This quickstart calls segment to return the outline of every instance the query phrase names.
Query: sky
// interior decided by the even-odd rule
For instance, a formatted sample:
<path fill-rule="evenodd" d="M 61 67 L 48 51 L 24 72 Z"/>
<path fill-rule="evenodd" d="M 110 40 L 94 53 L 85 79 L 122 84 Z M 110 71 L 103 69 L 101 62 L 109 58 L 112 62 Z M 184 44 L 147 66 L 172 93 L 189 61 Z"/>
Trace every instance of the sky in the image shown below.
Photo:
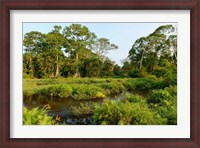
<path fill-rule="evenodd" d="M 122 66 L 122 60 L 124 60 L 128 55 L 129 51 L 134 43 L 138 38 L 147 36 L 152 33 L 160 26 L 169 24 L 176 25 L 176 23 L 77 23 L 76 21 L 76 24 L 80 24 L 85 26 L 89 28 L 90 32 L 94 32 L 98 38 L 105 38 L 109 39 L 111 43 L 113 43 L 119 47 L 117 50 L 111 51 L 106 55 L 108 57 L 113 61 L 119 65 Z M 34 31 L 38 31 L 42 33 L 46 33 L 50 32 L 53 28 L 53 26 L 58 25 L 62 27 L 68 26 L 72 24 L 73 23 L 23 23 L 23 35 L 24 35 L 29 32 Z"/>

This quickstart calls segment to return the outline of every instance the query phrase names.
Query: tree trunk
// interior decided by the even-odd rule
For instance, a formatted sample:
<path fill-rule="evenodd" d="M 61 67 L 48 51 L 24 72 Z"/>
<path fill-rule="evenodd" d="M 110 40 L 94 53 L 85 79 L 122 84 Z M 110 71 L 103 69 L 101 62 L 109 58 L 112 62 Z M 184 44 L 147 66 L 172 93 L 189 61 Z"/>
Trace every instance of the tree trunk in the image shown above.
<path fill-rule="evenodd" d="M 142 55 L 140 60 L 140 64 L 139 69 L 143 68 L 142 67 L 143 60 L 144 56 L 144 51 L 143 49 Z"/>
<path fill-rule="evenodd" d="M 55 77 L 57 78 L 59 74 L 59 67 L 58 63 L 59 57 L 58 59 L 58 55 L 57 53 L 56 62 L 56 70 Z"/>
<path fill-rule="evenodd" d="M 33 79 L 33 74 L 32 61 L 32 57 L 30 56 L 29 62 L 30 74 L 30 78 Z"/>
<path fill-rule="evenodd" d="M 78 55 L 79 56 L 77 51 L 76 54 L 76 62 L 78 65 L 78 57 L 79 59 Z"/>
<path fill-rule="evenodd" d="M 78 61 L 79 55 L 77 51 L 76 53 L 76 61 L 75 59 L 76 67 L 76 72 L 74 77 L 76 78 L 81 76 L 80 75 L 78 67 Z"/>

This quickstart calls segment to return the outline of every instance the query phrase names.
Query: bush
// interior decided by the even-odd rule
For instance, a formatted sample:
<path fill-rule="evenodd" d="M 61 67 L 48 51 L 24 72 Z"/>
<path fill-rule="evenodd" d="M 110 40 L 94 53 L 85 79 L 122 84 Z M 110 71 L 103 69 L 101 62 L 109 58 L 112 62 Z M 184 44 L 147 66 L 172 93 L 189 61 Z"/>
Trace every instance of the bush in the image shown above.
<path fill-rule="evenodd" d="M 105 96 L 102 89 L 99 87 L 91 85 L 87 85 L 81 84 L 83 85 L 73 85 L 73 90 L 72 95 L 73 99 L 77 100 L 81 100 L 96 99 L 101 99 L 105 97 Z"/>
<path fill-rule="evenodd" d="M 152 74 L 156 76 L 157 77 L 162 77 L 170 70 L 168 68 L 164 67 L 162 67 L 156 66 L 152 72 Z"/>
<path fill-rule="evenodd" d="M 151 95 L 147 98 L 147 102 L 151 105 L 148 105 L 159 114 L 162 118 L 166 118 L 167 120 L 167 124 L 172 125 L 176 125 L 177 123 L 177 87 L 175 86 L 171 86 L 169 87 L 168 87 L 163 90 L 154 90 Z"/>
<path fill-rule="evenodd" d="M 26 96 L 31 96 L 35 94 L 36 93 L 35 89 L 37 88 L 37 85 L 35 81 L 34 82 L 34 78 L 33 80 L 28 79 L 24 79 L 23 82 L 23 95 Z"/>
<path fill-rule="evenodd" d="M 80 106 L 73 106 L 69 109 L 71 109 L 71 114 L 75 116 L 80 116 L 78 117 L 92 115 L 94 110 L 94 104 L 84 103 L 80 103 Z"/>
<path fill-rule="evenodd" d="M 23 95 L 26 96 L 33 96 L 35 94 L 35 90 L 30 88 L 27 88 L 23 89 Z"/>
<path fill-rule="evenodd" d="M 95 106 L 95 110 L 94 112 L 93 119 L 96 124 L 107 125 L 146 125 L 165 124 L 166 122 L 166 120 L 161 118 L 159 115 L 149 109 L 146 103 L 131 103 L 127 101 L 123 101 L 117 102 L 110 100 L 111 101 L 106 101 L 100 106 Z"/>
<path fill-rule="evenodd" d="M 168 71 L 164 76 L 165 78 L 164 79 L 168 85 L 177 85 L 177 75 L 176 71 Z"/>
<path fill-rule="evenodd" d="M 37 93 L 37 94 L 41 95 L 54 97 L 67 98 L 71 97 L 76 100 L 80 100 L 97 99 L 101 99 L 106 97 L 103 92 L 103 90 L 99 87 L 91 85 L 81 84 L 55 84 L 57 85 L 53 85 L 47 86 L 43 88 L 38 90 Z"/>
<path fill-rule="evenodd" d="M 134 79 L 130 79 L 126 82 L 125 83 L 126 88 L 129 90 L 148 90 L 154 88 L 156 83 L 156 80 L 148 78 L 136 78 Z"/>
<path fill-rule="evenodd" d="M 37 94 L 40 95 L 48 96 L 53 97 L 67 98 L 71 96 L 72 95 L 72 91 L 73 91 L 71 86 L 69 85 L 60 84 L 56 84 L 56 85 L 43 86 L 42 88 L 37 90 Z"/>
<path fill-rule="evenodd" d="M 144 78 L 140 78 L 128 79 L 124 84 L 128 91 L 129 90 L 148 90 L 153 89 L 166 88 L 164 87 L 168 86 L 163 79 L 159 78 L 161 79 L 159 79 L 153 76 L 151 76 Z"/>
<path fill-rule="evenodd" d="M 103 88 L 107 95 L 114 95 L 119 94 L 125 91 L 126 89 L 123 85 L 122 83 L 116 82 L 111 82 L 109 83 L 104 83 L 99 86 L 102 88 Z"/>
<path fill-rule="evenodd" d="M 153 90 L 153 91 L 149 97 L 148 99 L 148 103 L 155 103 L 153 104 L 157 103 L 161 103 L 163 100 L 168 99 L 171 97 L 171 96 L 168 91 L 164 90 Z"/>
<path fill-rule="evenodd" d="M 52 86 L 51 85 L 48 89 L 48 94 L 49 92 L 50 96 L 63 98 L 67 98 L 71 96 L 72 94 L 72 90 L 73 92 L 72 87 L 68 86 L 70 85 L 57 84 Z"/>
<path fill-rule="evenodd" d="M 26 125 L 49 125 L 53 124 L 53 122 L 52 117 L 48 116 L 47 113 L 49 109 L 49 106 L 45 106 L 41 109 L 40 110 L 37 106 L 37 108 L 32 108 L 34 109 L 28 110 L 25 106 L 23 109 L 23 124 Z"/>
<path fill-rule="evenodd" d="M 148 75 L 145 68 L 141 68 L 143 69 L 138 69 L 132 70 L 131 73 L 130 71 L 128 75 L 130 76 L 128 77 L 135 78 L 139 78 L 146 77 Z"/>
<path fill-rule="evenodd" d="M 156 104 L 154 103 L 163 104 L 165 100 L 166 101 L 176 102 L 174 101 L 176 101 L 177 91 L 177 87 L 175 86 L 169 86 L 171 87 L 166 87 L 163 91 L 162 89 L 158 90 L 153 90 L 149 97 L 148 97 L 147 101 L 148 103 L 152 103 Z"/>
<path fill-rule="evenodd" d="M 131 95 L 126 97 L 122 100 L 125 101 L 127 101 L 131 103 L 137 103 L 141 102 L 142 103 L 146 103 L 146 99 L 139 95 Z"/>

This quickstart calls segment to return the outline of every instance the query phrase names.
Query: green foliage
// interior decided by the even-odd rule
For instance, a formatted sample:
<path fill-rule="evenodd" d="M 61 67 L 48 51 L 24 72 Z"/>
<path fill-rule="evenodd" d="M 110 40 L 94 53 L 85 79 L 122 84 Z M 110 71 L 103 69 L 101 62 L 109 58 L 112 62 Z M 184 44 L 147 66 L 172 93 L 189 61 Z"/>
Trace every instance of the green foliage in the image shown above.
<path fill-rule="evenodd" d="M 118 46 L 112 43 L 110 43 L 109 39 L 105 38 L 97 38 L 94 44 L 93 51 L 97 54 L 100 59 L 103 59 L 103 56 L 109 52 L 107 51 L 114 50 L 118 49 Z"/>
<path fill-rule="evenodd" d="M 48 110 L 50 109 L 48 105 L 46 106 L 45 106 L 41 109 L 40 110 L 37 106 L 37 108 L 32 108 L 34 109 L 28 110 L 25 106 L 23 109 L 23 124 L 26 125 L 49 125 L 53 124 L 53 118 L 47 115 Z"/>
<path fill-rule="evenodd" d="M 125 91 L 126 89 L 123 85 L 122 83 L 116 82 L 112 82 L 108 83 L 104 83 L 99 86 L 102 87 L 107 95 L 114 95 L 119 94 Z"/>
<path fill-rule="evenodd" d="M 115 64 L 114 66 L 114 62 L 107 58 L 106 59 L 103 64 L 103 67 L 101 72 L 101 76 L 113 76 L 113 72 Z"/>
<path fill-rule="evenodd" d="M 146 68 L 141 68 L 143 69 L 135 69 L 129 72 L 129 77 L 134 78 L 139 78 L 146 77 L 148 74 L 145 69 Z"/>
<path fill-rule="evenodd" d="M 87 58 L 85 58 L 82 62 L 81 66 L 80 67 L 80 72 L 82 77 L 99 77 L 100 75 L 101 69 L 102 71 L 103 62 L 98 58 L 94 56 L 93 57 Z"/>
<path fill-rule="evenodd" d="M 125 87 L 129 90 L 146 90 L 163 88 L 169 85 L 162 79 L 155 78 L 154 76 L 149 76 L 151 77 L 139 78 L 129 79 L 125 82 L 124 86 L 125 84 Z"/>
<path fill-rule="evenodd" d="M 148 103 L 152 103 L 156 104 L 155 103 L 161 104 L 164 103 L 162 102 L 166 100 L 174 102 L 175 100 L 176 102 L 177 88 L 176 86 L 171 86 L 169 87 L 168 87 L 163 90 L 159 89 L 161 90 L 153 90 L 151 94 L 148 99 Z"/>
<path fill-rule="evenodd" d="M 177 71 L 168 71 L 164 76 L 164 78 L 166 82 L 167 83 L 171 85 L 177 85 Z"/>
<path fill-rule="evenodd" d="M 111 78 L 107 79 L 89 78 L 81 78 L 77 79 L 71 78 L 67 78 L 69 79 L 46 79 L 36 80 L 28 79 L 24 80 L 24 86 L 25 88 L 23 92 L 24 96 L 39 95 L 51 97 L 68 98 L 72 98 L 76 100 L 100 99 L 106 98 L 106 96 L 112 95 L 116 95 L 125 91 L 126 89 L 123 85 L 123 83 L 127 80 L 125 79 L 117 79 Z"/>
<path fill-rule="evenodd" d="M 69 26 L 64 27 L 63 31 L 64 41 L 64 47 L 66 48 L 65 52 L 70 54 L 70 58 L 73 59 L 74 59 L 75 65 L 75 69 L 77 75 L 79 72 L 80 57 L 84 57 L 84 53 L 91 49 L 93 42 L 94 44 L 94 40 L 96 37 L 96 35 L 89 30 L 86 26 L 82 26 L 81 24 L 72 24 Z"/>
<path fill-rule="evenodd" d="M 139 95 L 132 95 L 128 96 L 121 101 L 127 101 L 131 103 L 140 103 L 138 102 L 142 103 L 146 103 L 146 99 Z"/>
<path fill-rule="evenodd" d="M 151 73 L 154 75 L 158 77 L 162 77 L 167 73 L 169 69 L 165 67 L 161 67 L 157 66 L 158 67 L 155 67 L 153 72 Z"/>
<path fill-rule="evenodd" d="M 93 119 L 96 124 L 107 125 L 149 125 L 162 124 L 166 121 L 163 119 L 162 120 L 160 116 L 155 114 L 156 113 L 150 110 L 145 102 L 141 103 L 142 102 L 135 103 L 131 103 L 127 101 L 123 101 L 117 102 L 110 100 L 111 101 L 106 101 L 100 106 L 95 106 L 95 110 L 94 112 Z"/>
<path fill-rule="evenodd" d="M 177 35 L 174 26 L 170 25 L 159 26 L 153 33 L 145 37 L 141 37 L 135 41 L 129 52 L 129 56 L 124 60 L 122 68 L 105 56 L 108 51 L 117 49 L 119 47 L 112 43 L 106 38 L 97 38 L 95 34 L 89 30 L 89 28 L 80 24 L 72 24 L 63 28 L 60 26 L 55 26 L 49 33 L 45 34 L 37 31 L 33 31 L 26 33 L 23 42 L 24 51 L 23 58 L 23 68 L 24 78 L 47 78 L 70 77 L 114 77 L 112 76 L 121 77 L 141 78 L 151 74 L 152 74 L 160 78 L 166 78 L 167 82 L 175 84 L 176 82 L 174 70 L 176 71 L 177 55 Z"/>
<path fill-rule="evenodd" d="M 163 90 L 154 90 L 151 94 L 147 99 L 147 101 L 150 105 L 152 109 L 156 111 L 160 116 L 167 119 L 167 124 L 171 124 L 176 125 L 177 123 L 177 87 L 175 86 L 172 86 L 168 87 Z"/>
<path fill-rule="evenodd" d="M 96 35 L 90 31 L 87 27 L 80 24 L 72 24 L 69 26 L 65 26 L 63 29 L 59 26 L 54 26 L 53 30 L 46 34 L 35 31 L 26 33 L 23 42 L 24 53 L 23 56 L 23 76 L 24 80 L 23 89 L 23 95 L 28 98 L 40 96 L 44 96 L 51 99 L 56 98 L 66 99 L 71 98 L 77 100 L 104 99 L 111 96 L 117 95 L 126 91 L 145 91 L 151 94 L 147 97 L 142 97 L 138 95 L 131 95 L 120 101 L 106 101 L 101 104 L 92 105 L 90 104 L 80 104 L 80 106 L 72 106 L 71 110 L 73 115 L 78 116 L 93 116 L 95 123 L 104 125 L 113 124 L 125 125 L 130 124 L 140 124 L 144 125 L 161 124 L 177 124 L 177 72 L 177 37 L 175 29 L 173 25 L 166 25 L 158 27 L 154 32 L 145 37 L 141 37 L 135 41 L 129 52 L 129 56 L 123 61 L 122 67 L 116 64 L 104 55 L 109 51 L 119 47 L 105 38 L 96 38 Z M 24 124 L 53 124 L 47 115 L 47 110 L 38 108 L 30 110 L 24 107 Z M 119 79 L 110 77 L 120 77 Z"/>
<path fill-rule="evenodd" d="M 74 84 L 58 84 L 54 85 L 51 85 L 43 87 L 40 89 L 38 89 L 36 93 L 39 95 L 54 97 L 65 98 L 72 98 L 76 100 L 80 100 L 97 99 L 102 99 L 106 97 L 103 92 L 103 90 L 99 87 L 91 85 L 81 84 L 82 85 Z"/>
<path fill-rule="evenodd" d="M 105 97 L 104 93 L 103 95 L 103 90 L 99 87 L 91 85 L 87 85 L 81 84 L 83 85 L 73 85 L 73 90 L 72 95 L 73 99 L 77 100 L 81 100 L 96 99 L 101 99 Z"/>
<path fill-rule="evenodd" d="M 162 90 L 153 90 L 153 91 L 150 96 L 148 100 L 148 103 L 155 103 L 153 104 L 157 103 L 161 103 L 164 99 L 168 98 L 172 97 L 171 96 L 168 91 Z"/>
<path fill-rule="evenodd" d="M 37 86 L 36 82 L 34 80 L 30 81 L 29 81 L 26 79 L 24 79 L 23 82 L 23 95 L 26 96 L 34 96 L 32 95 L 36 94 L 36 90 Z"/>
<path fill-rule="evenodd" d="M 133 69 L 129 69 L 129 70 L 125 72 L 128 72 L 129 76 L 133 78 L 146 76 L 145 71 L 142 69 L 146 69 L 148 73 L 154 74 L 158 77 L 164 77 L 165 73 L 174 68 L 175 67 L 176 69 L 177 51 L 177 37 L 176 32 L 174 26 L 170 25 L 165 25 L 157 28 L 154 32 L 149 35 L 145 37 L 141 37 L 135 41 L 132 47 L 129 52 L 129 56 L 127 58 L 126 63 L 124 63 L 124 67 L 128 65 L 128 67 L 133 67 Z"/>
<path fill-rule="evenodd" d="M 125 124 L 123 125 L 130 124 L 145 124 L 149 125 L 154 124 L 176 124 L 177 116 L 176 98 L 177 94 L 176 86 L 165 87 L 168 85 L 165 80 L 161 78 L 157 78 L 153 75 L 149 75 L 144 78 L 136 78 L 122 79 L 108 78 L 104 79 L 94 78 L 82 78 L 76 79 L 72 78 L 62 79 L 44 79 L 40 80 L 34 79 L 29 79 L 24 80 L 24 86 L 26 86 L 26 89 L 24 89 L 24 96 L 40 95 L 45 96 L 51 98 L 57 97 L 62 98 L 72 98 L 76 100 L 103 99 L 109 96 L 117 95 L 127 90 L 134 90 L 138 91 L 143 90 L 147 91 L 152 90 L 147 98 L 136 95 L 131 95 L 126 97 L 119 102 L 111 101 L 106 101 L 102 104 L 96 104 L 95 106 L 90 104 L 79 104 L 81 106 L 71 107 L 71 111 L 72 115 L 77 116 L 92 116 L 96 124 Z"/>
<path fill-rule="evenodd" d="M 72 95 L 72 91 L 73 91 L 71 87 L 67 85 L 60 84 L 56 84 L 56 85 L 51 86 L 48 88 L 48 92 L 50 95 L 50 96 L 63 98 L 67 98 L 71 96 Z"/>
<path fill-rule="evenodd" d="M 94 110 L 94 104 L 88 103 L 80 103 L 80 105 L 78 106 L 73 106 L 71 107 L 71 111 L 72 115 L 82 117 L 80 116 L 85 116 L 92 115 Z"/>
<path fill-rule="evenodd" d="M 96 96 L 97 98 L 101 98 L 102 99 L 107 97 L 101 92 L 97 92 Z"/>

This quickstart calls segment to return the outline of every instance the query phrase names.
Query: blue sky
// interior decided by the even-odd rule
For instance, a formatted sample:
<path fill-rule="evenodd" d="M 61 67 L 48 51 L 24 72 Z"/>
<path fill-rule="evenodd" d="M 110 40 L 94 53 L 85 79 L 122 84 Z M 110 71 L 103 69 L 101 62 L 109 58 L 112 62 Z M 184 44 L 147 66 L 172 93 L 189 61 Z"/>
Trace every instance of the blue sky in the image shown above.
<path fill-rule="evenodd" d="M 95 33 L 96 34 L 98 38 L 104 37 L 109 39 L 111 43 L 118 45 L 119 49 L 118 49 L 114 51 L 110 51 L 106 56 L 110 58 L 111 60 L 116 62 L 117 64 L 122 65 L 121 61 L 125 59 L 128 55 L 128 53 L 135 41 L 136 40 L 141 37 L 149 35 L 151 33 L 157 28 L 162 25 L 170 24 L 175 25 L 177 24 L 175 23 L 77 23 L 88 27 L 90 31 Z M 73 23 L 23 23 L 23 35 L 31 31 L 38 31 L 43 33 L 47 33 L 51 31 L 55 25 L 59 25 L 63 27 L 71 25 Z"/>

